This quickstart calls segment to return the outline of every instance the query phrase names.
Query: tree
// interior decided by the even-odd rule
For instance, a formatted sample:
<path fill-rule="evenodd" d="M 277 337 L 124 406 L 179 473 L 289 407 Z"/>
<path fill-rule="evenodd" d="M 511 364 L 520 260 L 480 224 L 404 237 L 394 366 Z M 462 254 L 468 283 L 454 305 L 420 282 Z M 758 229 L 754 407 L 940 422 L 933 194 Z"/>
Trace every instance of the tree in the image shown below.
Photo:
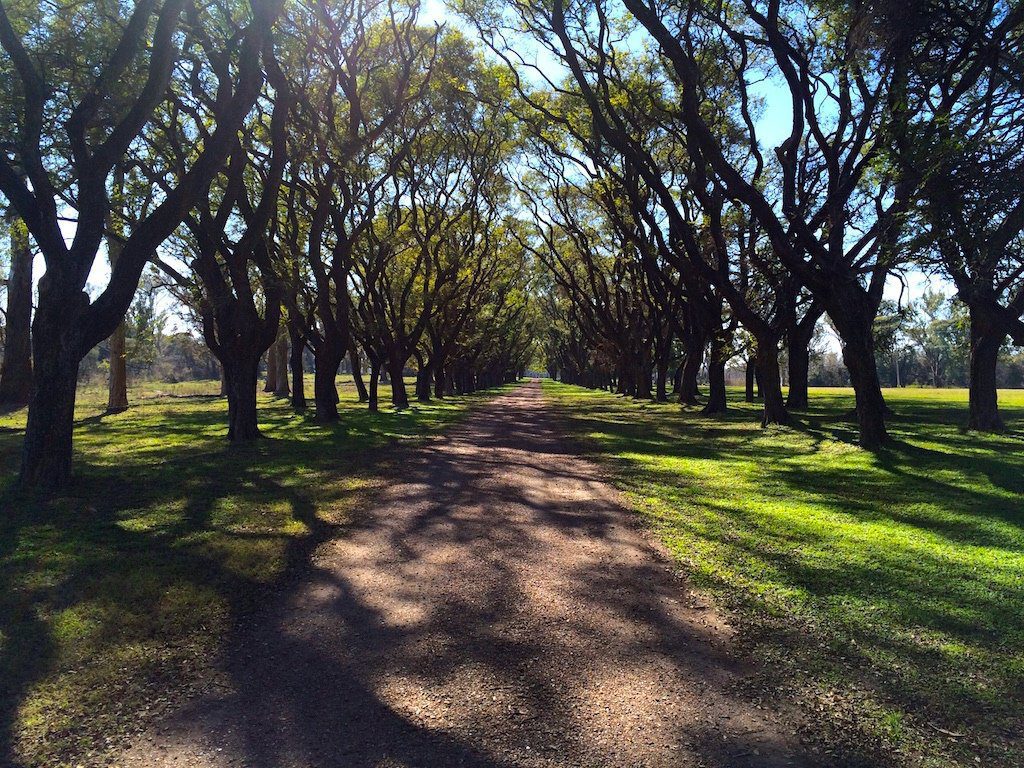
<path fill-rule="evenodd" d="M 737 5 L 684 2 L 666 12 L 649 0 L 624 0 L 624 5 L 655 42 L 679 85 L 680 101 L 672 115 L 686 131 L 689 156 L 705 176 L 715 178 L 729 198 L 741 203 L 762 227 L 776 257 L 821 302 L 839 332 L 855 392 L 861 445 L 872 449 L 885 442 L 884 405 L 875 370 L 871 328 L 887 275 L 895 262 L 900 220 L 909 204 L 909 185 L 898 175 L 886 174 L 879 163 L 887 132 L 902 121 L 910 36 L 915 27 L 913 18 L 885 19 L 884 14 L 897 9 L 839 3 L 807 6 L 745 0 Z M 769 77 L 783 84 L 791 100 L 790 133 L 771 158 L 762 152 L 753 113 L 758 98 L 751 84 Z M 737 124 L 745 130 L 725 136 L 715 129 L 722 71 L 729 74 L 728 90 L 739 95 Z M 553 18 L 564 27 L 565 10 L 557 0 Z M 702 65 L 709 60 L 720 63 L 712 68 Z M 571 42 L 563 31 L 563 45 Z"/>
<path fill-rule="evenodd" d="M 228 401 L 229 441 L 245 441 L 260 437 L 257 420 L 256 391 L 260 358 L 278 336 L 284 285 L 283 271 L 271 244 L 281 182 L 287 160 L 287 125 L 292 102 L 290 92 L 271 55 L 265 57 L 273 90 L 258 101 L 256 113 L 241 131 L 222 170 L 207 189 L 206 199 L 185 217 L 187 239 L 192 251 L 191 267 L 201 281 L 203 296 L 200 306 L 204 338 L 223 366 Z"/>
<path fill-rule="evenodd" d="M 557 157 L 546 157 L 542 146 L 532 153 L 535 176 L 525 178 L 519 189 L 529 207 L 538 245 L 522 242 L 547 269 L 573 305 L 575 320 L 593 345 L 608 349 L 616 370 L 617 390 L 620 394 L 643 398 L 651 398 L 653 328 L 650 292 L 636 241 L 615 224 L 623 222 L 609 197 L 601 193 L 601 176 L 580 179 Z M 544 190 L 541 198 L 532 190 Z"/>
<path fill-rule="evenodd" d="M 908 327 L 910 310 L 891 300 L 882 300 L 874 324 L 874 347 L 876 351 L 878 370 L 884 371 L 891 366 L 893 372 L 892 383 L 896 386 L 901 386 L 910 372 L 901 367 L 907 344 Z"/>
<path fill-rule="evenodd" d="M 573 100 L 588 112 L 587 119 L 574 121 L 556 113 L 556 107 L 534 94 L 524 94 L 524 100 L 548 118 L 559 123 L 580 146 L 590 165 L 604 168 L 614 179 L 631 206 L 635 229 L 650 239 L 686 285 L 690 324 L 682 337 L 699 350 L 710 340 L 709 374 L 712 390 L 705 412 L 722 412 L 726 406 L 724 376 L 726 361 L 733 354 L 732 333 L 740 321 L 754 339 L 755 359 L 765 386 L 764 425 L 788 420 L 781 388 L 778 351 L 785 333 L 795 327 L 796 304 L 802 288 L 777 257 L 761 224 L 743 206 L 731 201 L 725 185 L 703 163 L 674 107 L 680 100 L 672 73 L 666 77 L 657 58 L 630 50 L 618 50 L 615 21 L 602 3 L 591 6 L 555 4 L 550 13 L 538 3 L 520 3 L 516 6 L 528 29 L 562 61 L 571 74 L 572 85 L 548 83 L 562 101 Z M 729 96 L 731 81 L 711 62 L 706 63 L 702 102 L 717 102 L 713 114 L 715 138 L 729 148 L 730 159 L 748 170 L 759 185 L 764 167 L 757 155 L 734 138 L 742 135 L 749 119 L 748 106 Z M 682 396 L 688 397 L 701 355 L 689 354 Z"/>
<path fill-rule="evenodd" d="M 338 420 L 336 378 L 340 364 L 352 347 L 350 293 L 353 251 L 374 221 L 376 207 L 386 183 L 391 179 L 415 134 L 430 120 L 425 110 L 410 116 L 410 109 L 422 99 L 429 85 L 437 51 L 439 31 L 417 26 L 419 3 L 351 1 L 338 6 L 317 4 L 303 14 L 298 8 L 290 29 L 290 57 L 284 68 L 299 101 L 293 134 L 292 171 L 287 178 L 289 214 L 281 228 L 294 254 L 305 246 L 306 274 L 293 276 L 308 281 L 302 290 L 308 297 L 307 311 L 292 299 L 288 308 L 298 327 L 309 329 L 304 341 L 313 349 L 315 361 L 314 396 L 316 419 L 324 423 Z"/>
<path fill-rule="evenodd" d="M 32 307 L 32 277 L 33 255 L 27 230 L 21 222 L 14 218 L 9 220 L 10 254 L 10 271 L 7 283 L 7 301 L 3 359 L 0 365 L 0 407 L 24 406 L 30 401 L 32 386 L 31 337 L 30 331 Z"/>
<path fill-rule="evenodd" d="M 73 419 L 78 362 L 117 327 L 129 305 L 146 262 L 202 195 L 233 144 L 234 134 L 257 97 L 262 79 L 260 58 L 277 11 L 274 0 L 252 0 L 251 6 L 220 15 L 213 6 L 199 10 L 185 0 L 150 0 L 129 5 L 62 3 L 57 7 L 26 3 L 0 3 L 0 69 L 5 117 L 1 122 L 0 189 L 29 229 L 47 267 L 39 283 L 39 301 L 33 324 L 34 389 L 29 408 L 20 481 L 28 487 L 61 487 L 71 476 Z M 217 91 L 214 113 L 193 122 L 191 152 L 175 181 L 132 227 L 104 289 L 92 300 L 83 290 L 104 238 L 111 205 L 108 181 L 159 112 L 172 108 L 168 87 L 175 75 L 197 78 Z M 64 218 L 74 218 L 74 235 L 68 245 L 61 226 Z M 228 33 L 215 39 L 214 30 Z"/>
<path fill-rule="evenodd" d="M 168 318 L 167 313 L 157 307 L 157 297 L 161 286 L 154 273 L 151 271 L 144 274 L 139 288 L 122 324 L 125 333 L 124 350 L 127 367 L 135 376 L 152 368 L 160 355 L 164 329 Z"/>
<path fill-rule="evenodd" d="M 124 412 L 129 406 L 127 394 L 127 359 L 125 322 L 121 321 L 108 340 L 110 350 L 109 361 L 107 414 Z M 123 173 L 119 169 L 114 173 L 111 210 L 108 215 L 106 244 L 109 263 L 112 269 L 119 258 L 124 238 L 123 211 L 115 210 L 122 207 L 126 190 Z"/>
<path fill-rule="evenodd" d="M 371 363 L 370 404 L 374 406 L 374 369 L 387 368 L 394 407 L 408 407 L 404 378 L 405 366 L 420 348 L 429 323 L 458 298 L 479 267 L 479 247 L 496 221 L 508 184 L 503 180 L 504 165 L 511 147 L 512 125 L 502 110 L 501 79 L 480 61 L 467 38 L 451 32 L 444 38 L 430 85 L 422 101 L 402 120 L 411 139 L 403 139 L 403 151 L 387 155 L 397 160 L 382 189 L 376 221 L 364 230 L 365 244 L 354 250 L 352 283 L 357 336 Z M 422 118 L 423 113 L 430 114 L 429 126 Z"/>
<path fill-rule="evenodd" d="M 930 385 L 934 387 L 943 387 L 958 379 L 957 370 L 960 366 L 961 350 L 964 346 L 961 331 L 964 325 L 956 315 L 956 304 L 948 299 L 942 292 L 928 290 L 914 306 L 915 311 L 905 330 L 907 338 L 916 350 Z"/>
<path fill-rule="evenodd" d="M 792 410 L 804 410 L 809 406 L 808 389 L 810 365 L 810 348 L 825 308 L 805 291 L 798 289 L 791 302 L 787 303 L 784 316 L 789 386 L 786 403 L 787 407 Z"/>
<path fill-rule="evenodd" d="M 912 242 L 924 266 L 951 279 L 970 316 L 969 427 L 994 432 L 1003 429 L 997 401 L 997 360 L 1007 336 L 1024 346 L 1024 134 L 1024 90 L 1021 79 L 1024 9 L 1020 3 L 983 2 L 966 9 L 958 3 L 937 0 L 932 7 L 928 32 L 914 52 L 918 62 L 908 95 L 916 117 L 895 144 L 893 154 L 907 176 L 915 181 L 917 198 L 914 221 L 918 229 Z"/>

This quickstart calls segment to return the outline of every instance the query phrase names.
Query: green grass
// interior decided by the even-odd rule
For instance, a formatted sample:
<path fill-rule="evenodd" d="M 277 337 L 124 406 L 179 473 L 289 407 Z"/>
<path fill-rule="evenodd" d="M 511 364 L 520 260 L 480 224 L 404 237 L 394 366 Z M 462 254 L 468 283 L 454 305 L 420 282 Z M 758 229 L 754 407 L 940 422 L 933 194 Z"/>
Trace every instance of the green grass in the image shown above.
<path fill-rule="evenodd" d="M 759 429 L 756 406 L 742 403 L 733 391 L 730 415 L 714 420 L 675 405 L 644 403 L 546 381 L 546 392 L 563 406 L 567 418 L 696 582 L 730 610 L 742 638 L 764 662 L 765 685 L 778 685 L 795 695 L 836 748 L 835 761 L 901 765 L 1024 765 L 1024 391 L 1003 391 L 999 399 L 1010 430 L 1000 437 L 965 432 L 966 392 L 962 390 L 889 390 L 891 447 L 875 455 L 854 446 L 854 425 L 843 418 L 854 405 L 850 390 L 812 390 L 812 407 L 793 428 Z"/>
<path fill-rule="evenodd" d="M 75 437 L 75 483 L 65 494 L 44 502 L 12 491 L 26 414 L 23 409 L 0 418 L 0 765 L 56 766 L 103 763 L 104 751 L 188 692 L 219 685 L 215 656 L 238 617 L 252 610 L 287 570 L 305 563 L 314 547 L 351 519 L 386 473 L 389 449 L 396 441 L 433 435 L 466 411 L 474 398 L 450 398 L 398 412 L 386 408 L 374 415 L 358 404 L 350 379 L 341 386 L 341 423 L 327 428 L 291 411 L 286 401 L 260 394 L 260 424 L 269 439 L 247 446 L 226 445 L 226 401 L 215 396 L 219 383 L 147 384 L 130 391 L 131 410 L 104 417 L 105 393 L 99 386 L 80 390 Z M 390 390 L 382 388 L 381 403 L 388 402 Z"/>

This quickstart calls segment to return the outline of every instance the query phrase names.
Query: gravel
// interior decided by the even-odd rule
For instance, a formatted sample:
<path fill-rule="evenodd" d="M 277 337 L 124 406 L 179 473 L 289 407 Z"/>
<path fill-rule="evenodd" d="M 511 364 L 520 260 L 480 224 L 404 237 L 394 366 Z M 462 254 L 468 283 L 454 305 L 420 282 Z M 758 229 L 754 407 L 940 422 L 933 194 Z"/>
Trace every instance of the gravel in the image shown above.
<path fill-rule="evenodd" d="M 580 458 L 534 381 L 497 398 L 441 439 L 402 454 L 395 477 L 353 526 L 318 550 L 310 567 L 264 611 L 239 629 L 224 663 L 231 687 L 189 702 L 137 739 L 114 764 L 124 766 L 218 767 L 223 766 L 397 768 L 600 766 L 631 768 L 673 766 L 816 766 L 797 738 L 798 724 L 790 709 L 744 694 L 749 668 L 735 650 L 733 635 L 719 614 L 688 586 L 597 467 Z"/>

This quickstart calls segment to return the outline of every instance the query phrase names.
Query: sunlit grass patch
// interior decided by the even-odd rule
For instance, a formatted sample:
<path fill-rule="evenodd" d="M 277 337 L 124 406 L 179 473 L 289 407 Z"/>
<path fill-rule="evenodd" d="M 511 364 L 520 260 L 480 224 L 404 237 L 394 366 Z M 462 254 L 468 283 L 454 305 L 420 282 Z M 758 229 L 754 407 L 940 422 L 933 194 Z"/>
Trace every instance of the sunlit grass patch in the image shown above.
<path fill-rule="evenodd" d="M 1002 436 L 966 432 L 966 390 L 889 390 L 891 447 L 875 455 L 857 448 L 849 414 L 853 404 L 850 390 L 811 390 L 811 408 L 790 428 L 759 429 L 756 406 L 736 401 L 727 417 L 714 420 L 675 405 L 642 404 L 607 394 L 547 382 L 546 387 L 597 456 L 609 464 L 618 483 L 697 582 L 732 608 L 768 666 L 791 686 L 804 687 L 812 711 L 821 704 L 856 741 L 878 740 L 900 752 L 896 764 L 975 765 L 975 756 L 991 766 L 1024 763 L 1024 662 L 1024 392 L 1001 392 L 1000 401 L 1010 431 Z"/>

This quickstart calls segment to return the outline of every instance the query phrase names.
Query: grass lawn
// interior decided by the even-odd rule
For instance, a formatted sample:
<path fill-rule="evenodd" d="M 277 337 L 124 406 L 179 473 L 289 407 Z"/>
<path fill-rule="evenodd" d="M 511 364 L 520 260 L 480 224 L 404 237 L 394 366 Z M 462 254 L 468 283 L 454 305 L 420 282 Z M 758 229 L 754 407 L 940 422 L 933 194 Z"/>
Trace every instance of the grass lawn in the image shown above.
<path fill-rule="evenodd" d="M 0 417 L 0 765 L 53 766 L 103 764 L 103 752 L 189 691 L 217 685 L 216 655 L 235 619 L 253 608 L 292 565 L 304 564 L 315 546 L 351 518 L 386 472 L 389 447 L 397 440 L 434 434 L 465 412 L 474 398 L 451 398 L 396 413 L 387 408 L 374 415 L 358 404 L 350 379 L 341 386 L 341 423 L 331 427 L 318 426 L 289 408 L 287 401 L 260 394 L 260 423 L 269 439 L 250 446 L 229 447 L 226 442 L 226 401 L 216 396 L 218 382 L 143 385 L 129 392 L 133 407 L 123 415 L 103 416 L 107 392 L 98 386 L 81 389 L 77 409 L 75 482 L 66 494 L 44 503 L 11 491 L 18 462 L 25 410 Z M 389 389 L 382 387 L 381 402 L 388 402 Z"/>
<path fill-rule="evenodd" d="M 740 402 L 740 391 L 731 392 L 733 411 L 724 419 L 711 419 L 675 406 L 637 402 L 600 392 L 545 381 L 546 392 L 563 406 L 567 419 L 696 582 L 731 611 L 742 638 L 766 664 L 765 685 L 779 685 L 796 694 L 814 722 L 837 744 L 834 764 L 848 764 L 856 753 L 872 764 L 938 766 L 1024 766 L 1024 391 L 1001 391 L 1000 402 L 1010 430 L 1005 436 L 966 433 L 966 390 L 889 389 L 891 447 L 875 456 L 854 446 L 854 424 L 843 419 L 854 405 L 851 390 L 811 390 L 811 408 L 794 428 L 759 428 L 757 406 Z"/>

